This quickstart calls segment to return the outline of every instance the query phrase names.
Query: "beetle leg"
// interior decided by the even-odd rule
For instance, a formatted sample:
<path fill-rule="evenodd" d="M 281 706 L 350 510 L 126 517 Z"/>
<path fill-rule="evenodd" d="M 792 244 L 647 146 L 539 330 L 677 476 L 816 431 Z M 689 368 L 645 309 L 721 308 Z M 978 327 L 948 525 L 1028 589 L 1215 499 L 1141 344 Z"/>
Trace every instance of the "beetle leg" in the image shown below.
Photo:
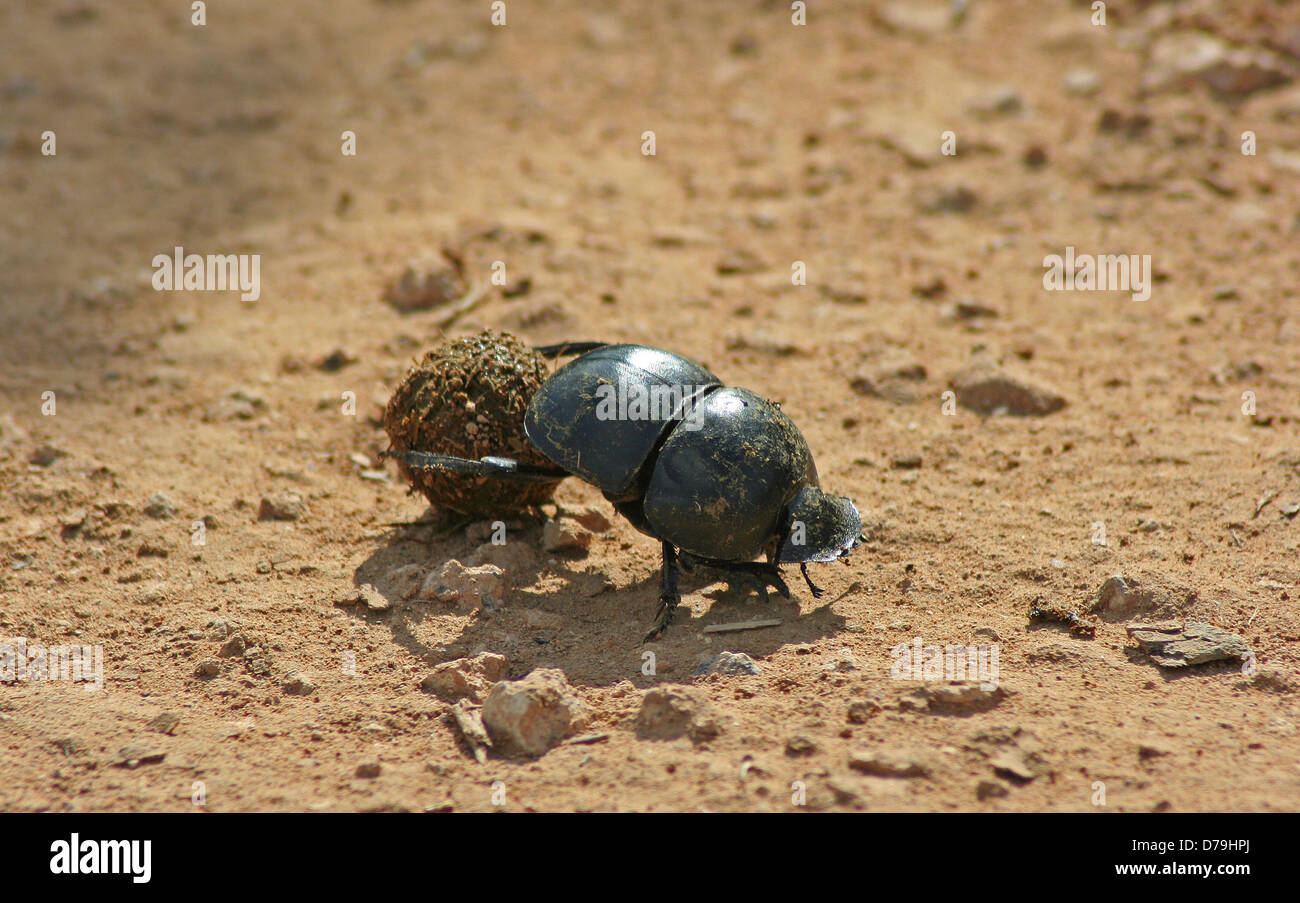
<path fill-rule="evenodd" d="M 545 346 L 535 346 L 533 350 L 545 357 L 553 359 L 562 356 L 584 354 L 592 350 L 607 346 L 609 342 L 593 341 L 582 341 L 580 342 L 569 342 Z"/>
<path fill-rule="evenodd" d="M 758 588 L 758 593 L 764 602 L 769 601 L 767 590 L 769 586 L 786 599 L 791 598 L 791 592 L 782 577 L 778 568 L 770 564 L 755 562 L 742 562 L 721 565 L 723 570 L 732 575 L 744 575 L 754 582 Z"/>
<path fill-rule="evenodd" d="M 779 570 L 776 566 L 771 565 L 767 565 L 763 575 L 765 580 L 786 599 L 792 598 L 791 592 L 788 586 L 783 579 Z"/>
<path fill-rule="evenodd" d="M 731 562 L 699 558 L 683 551 L 681 560 L 684 569 L 690 572 L 694 566 L 703 566 L 720 572 L 732 587 L 740 577 L 754 587 L 764 602 L 768 601 L 768 587 L 777 590 L 784 598 L 791 599 L 791 593 L 778 568 L 771 563 L 751 562 Z"/>
<path fill-rule="evenodd" d="M 477 461 L 416 451 L 397 452 L 383 451 L 380 456 L 401 460 L 410 470 L 459 473 L 477 476 L 488 476 L 518 482 L 554 482 L 569 476 L 568 472 L 558 468 L 519 462 L 509 458 L 488 456 Z"/>
<path fill-rule="evenodd" d="M 815 599 L 820 599 L 824 592 L 824 590 L 815 585 L 809 576 L 806 563 L 800 563 L 801 573 L 812 594 Z"/>
<path fill-rule="evenodd" d="M 751 583 L 763 603 L 767 603 L 771 600 L 768 590 L 769 585 L 781 592 L 785 597 L 789 598 L 789 592 L 783 581 L 778 574 L 769 573 L 760 565 L 752 570 L 748 569 L 736 569 L 729 572 L 728 577 L 733 578 L 743 576 Z"/>
<path fill-rule="evenodd" d="M 678 586 L 678 563 L 676 550 L 670 543 L 662 541 L 663 564 L 659 607 L 654 627 L 646 635 L 643 642 L 648 642 L 661 636 L 674 618 L 677 607 L 681 602 Z"/>

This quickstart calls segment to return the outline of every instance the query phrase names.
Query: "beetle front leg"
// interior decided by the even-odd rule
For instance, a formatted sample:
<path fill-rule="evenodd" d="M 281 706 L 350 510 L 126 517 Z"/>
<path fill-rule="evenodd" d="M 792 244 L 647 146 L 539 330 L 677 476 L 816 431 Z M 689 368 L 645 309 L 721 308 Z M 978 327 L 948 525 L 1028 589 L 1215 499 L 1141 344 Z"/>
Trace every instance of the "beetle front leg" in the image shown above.
<path fill-rule="evenodd" d="M 661 588 L 658 611 L 655 625 L 645 637 L 643 642 L 648 642 L 661 636 L 674 618 L 677 607 L 681 601 L 678 586 L 678 563 L 676 550 L 672 544 L 662 540 L 662 550 L 663 558 Z"/>
<path fill-rule="evenodd" d="M 806 563 L 800 563 L 800 568 L 803 578 L 807 584 L 815 600 L 820 599 L 824 593 L 823 589 L 814 584 L 808 573 Z"/>

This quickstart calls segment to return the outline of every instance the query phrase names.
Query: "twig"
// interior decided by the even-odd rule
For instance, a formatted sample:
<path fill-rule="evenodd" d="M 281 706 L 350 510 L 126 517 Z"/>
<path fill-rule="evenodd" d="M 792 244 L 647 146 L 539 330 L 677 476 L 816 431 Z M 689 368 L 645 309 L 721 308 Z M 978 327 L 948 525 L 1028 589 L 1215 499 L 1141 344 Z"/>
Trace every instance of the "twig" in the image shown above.
<path fill-rule="evenodd" d="M 756 620 L 710 625 L 703 628 L 704 633 L 717 633 L 743 631 L 778 626 L 784 622 L 780 619 L 762 619 Z"/>
<path fill-rule="evenodd" d="M 468 293 L 462 299 L 458 301 L 435 322 L 435 328 L 442 330 L 449 328 L 452 324 L 464 314 L 476 308 L 484 299 L 487 295 L 487 288 L 480 284 L 470 289 Z"/>
<path fill-rule="evenodd" d="M 1278 496 L 1279 490 L 1273 490 L 1268 492 L 1256 502 L 1256 506 L 1253 518 L 1257 518 L 1265 506 Z"/>
<path fill-rule="evenodd" d="M 462 700 L 450 709 L 449 714 L 479 764 L 485 764 L 487 757 L 487 751 L 492 745 L 483 723 L 481 713 L 466 700 Z"/>

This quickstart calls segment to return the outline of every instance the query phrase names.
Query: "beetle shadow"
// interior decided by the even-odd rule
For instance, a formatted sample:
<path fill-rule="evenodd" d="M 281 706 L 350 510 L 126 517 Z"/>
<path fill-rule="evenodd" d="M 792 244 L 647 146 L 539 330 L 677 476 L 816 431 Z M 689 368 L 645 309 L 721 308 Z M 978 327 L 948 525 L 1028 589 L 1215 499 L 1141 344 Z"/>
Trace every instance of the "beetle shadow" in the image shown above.
<path fill-rule="evenodd" d="M 772 591 L 766 603 L 742 580 L 729 585 L 727 575 L 700 569 L 680 576 L 683 601 L 667 634 L 648 644 L 643 639 L 655 617 L 660 586 L 658 543 L 619 524 L 610 535 L 618 544 L 626 533 L 635 538 L 638 557 L 643 546 L 646 565 L 639 575 L 628 578 L 625 569 L 611 568 L 617 583 L 603 571 L 599 542 L 590 554 L 544 552 L 542 546 L 542 518 L 519 518 L 503 546 L 470 539 L 463 525 L 421 521 L 393 528 L 386 541 L 355 569 L 353 585 L 371 584 L 390 608 L 374 611 L 361 602 L 347 609 L 353 618 L 387 626 L 396 642 L 428 667 L 488 650 L 507 656 L 509 678 L 518 678 L 538 667 L 561 668 L 573 685 L 608 686 L 626 680 L 643 687 L 666 681 L 689 681 L 694 668 L 711 654 L 724 650 L 764 656 L 790 644 L 806 643 L 843 633 L 846 619 L 830 610 L 836 594 L 828 593 L 810 611 L 796 570 L 790 583 L 794 598 L 788 600 Z M 494 563 L 509 575 L 513 586 L 503 601 L 471 614 L 451 603 L 419 598 L 420 582 L 452 558 L 471 565 Z M 702 627 L 771 618 L 782 620 L 780 627 L 706 635 L 706 648 L 701 649 Z M 647 677 L 641 672 L 645 651 L 654 651 L 660 676 Z M 691 613 L 691 602 L 702 596 L 709 604 L 704 613 Z"/>
<path fill-rule="evenodd" d="M 838 593 L 827 590 L 820 599 L 813 599 L 796 570 L 785 575 L 792 597 L 787 598 L 770 589 L 766 601 L 744 581 L 729 583 L 727 575 L 710 574 L 706 570 L 697 581 L 710 590 L 700 593 L 711 602 L 707 611 L 692 620 L 701 630 L 711 625 L 723 625 L 778 618 L 782 623 L 775 627 L 712 634 L 715 653 L 720 651 L 743 652 L 754 657 L 767 656 L 789 645 L 810 644 L 820 640 L 843 635 L 848 625 L 845 617 L 832 609 L 832 605 L 849 595 L 848 590 Z"/>
<path fill-rule="evenodd" d="M 566 667 L 567 656 L 558 651 L 574 641 L 571 635 L 578 634 L 577 645 L 596 631 L 588 623 L 600 619 L 602 612 L 583 612 L 584 604 L 599 597 L 632 593 L 651 598 L 657 595 L 658 571 L 610 593 L 614 586 L 585 552 L 544 552 L 541 515 L 521 515 L 507 522 L 506 541 L 500 546 L 469 535 L 476 527 L 469 521 L 428 519 L 433 509 L 411 524 L 394 525 L 385 542 L 357 567 L 352 579 L 355 586 L 370 584 L 389 607 L 378 612 L 361 603 L 350 607 L 349 614 L 366 622 L 387 625 L 397 643 L 430 667 L 485 650 L 507 655 L 512 676 L 519 676 L 537 666 Z M 469 567 L 493 563 L 503 570 L 512 584 L 503 601 L 486 603 L 477 613 L 451 602 L 421 598 L 422 582 L 453 558 Z M 603 610 L 609 599 L 593 607 Z"/>

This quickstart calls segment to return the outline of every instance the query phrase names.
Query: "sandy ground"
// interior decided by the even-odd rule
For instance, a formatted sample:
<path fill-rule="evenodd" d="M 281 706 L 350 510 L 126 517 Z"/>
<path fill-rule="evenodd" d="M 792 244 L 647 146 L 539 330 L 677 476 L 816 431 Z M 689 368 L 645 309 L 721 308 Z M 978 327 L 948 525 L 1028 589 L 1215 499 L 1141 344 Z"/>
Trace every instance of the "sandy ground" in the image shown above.
<path fill-rule="evenodd" d="M 982 0 L 954 24 L 941 5 L 815 2 L 797 27 L 787 3 L 508 3 L 507 25 L 493 27 L 488 2 L 220 3 L 193 27 L 185 3 L 69 1 L 0 7 L 0 564 L 0 637 L 103 646 L 104 689 L 32 679 L 0 685 L 0 807 L 6 810 L 791 810 L 1295 810 L 1300 803 L 1298 602 L 1299 473 L 1300 47 L 1300 3 L 1111 3 L 1102 27 L 1085 3 Z M 381 408 L 413 359 L 442 338 L 502 328 L 536 344 L 579 338 L 642 342 L 690 354 L 727 380 L 779 401 L 808 438 L 826 487 L 857 499 L 869 537 L 845 562 L 812 568 L 827 594 L 815 602 L 793 571 L 794 599 L 763 602 L 699 576 L 685 579 L 684 610 L 665 639 L 642 646 L 658 593 L 657 545 L 617 518 L 582 554 L 544 551 L 540 517 L 609 506 L 592 487 L 568 480 L 552 506 L 512 530 L 500 556 L 516 585 L 503 604 L 483 614 L 403 595 L 402 582 L 474 555 L 483 535 L 439 520 L 375 454 L 386 447 Z M 508 678 L 558 667 L 587 711 L 589 743 L 563 743 L 537 759 L 476 761 L 447 716 L 451 703 L 420 686 L 435 665 L 486 651 L 506 656 Z M 1255 659 L 1164 670 L 1136 648 L 1122 619 L 1099 619 L 1094 639 L 1026 618 L 1034 600 L 1083 612 L 1116 573 L 1156 590 L 1160 617 L 1220 626 L 1248 642 Z M 921 643 L 998 645 L 1001 689 L 971 705 L 941 706 L 943 688 L 891 678 L 892 648 Z M 484 301 L 450 323 L 447 307 L 402 314 L 383 295 L 408 262 L 448 247 L 461 256 Z M 975 360 L 1003 366 L 1068 403 L 1050 415 L 988 416 L 943 403 L 952 378 Z M 1151 255 L 1152 294 L 1043 290 L 1044 258 L 1065 251 Z M 153 257 L 186 252 L 261 255 L 261 295 L 151 289 Z M 686 688 L 717 729 L 674 740 L 642 739 L 634 728 L 645 692 L 661 684 Z M 1168 72 L 1191 31 L 1236 48 L 1217 71 Z M 760 674 L 692 676 L 699 662 L 722 650 L 749 654 Z M 258 519 L 264 497 L 300 496 L 295 520 Z M 780 627 L 706 635 L 704 625 L 777 617 Z M 369 582 L 388 609 L 335 603 Z M 506 263 L 510 296 L 488 280 L 494 260 Z M 344 130 L 356 133 L 356 156 L 340 153 Z"/>

